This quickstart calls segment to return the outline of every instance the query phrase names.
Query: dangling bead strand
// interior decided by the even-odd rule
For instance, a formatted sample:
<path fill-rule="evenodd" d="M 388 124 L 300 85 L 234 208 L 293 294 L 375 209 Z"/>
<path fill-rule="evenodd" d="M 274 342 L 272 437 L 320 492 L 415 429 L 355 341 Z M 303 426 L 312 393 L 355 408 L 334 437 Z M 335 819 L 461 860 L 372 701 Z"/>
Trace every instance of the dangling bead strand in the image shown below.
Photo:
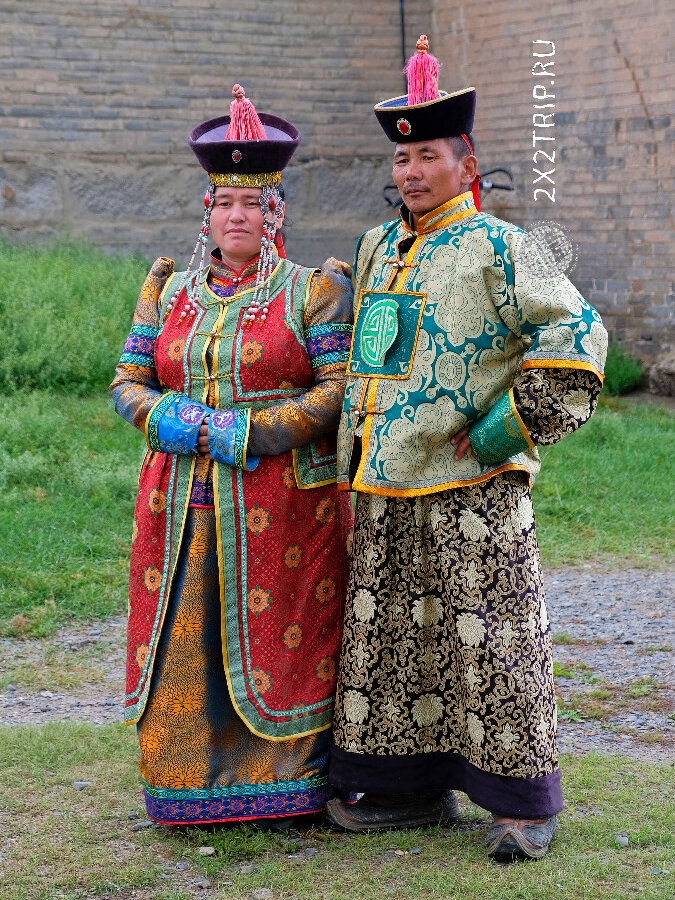
<path fill-rule="evenodd" d="M 202 226 L 193 252 L 182 280 L 177 290 L 173 294 L 167 307 L 167 316 L 171 313 L 184 287 L 187 293 L 187 300 L 178 318 L 177 325 L 182 324 L 186 318 L 194 318 L 199 310 L 199 298 L 204 278 L 205 261 L 206 251 L 210 229 L 210 216 L 214 201 L 215 187 L 211 182 L 204 198 L 205 212 Z M 193 268 L 194 262 L 201 245 L 201 250 L 199 266 L 195 276 Z"/>
<path fill-rule="evenodd" d="M 260 312 L 260 321 L 265 322 L 269 312 L 271 277 L 274 266 L 274 257 L 275 237 L 283 211 L 281 195 L 277 189 L 265 186 L 262 191 L 259 201 L 263 214 L 263 234 L 261 244 L 261 250 L 256 273 L 256 283 L 254 293 L 243 321 L 245 326 L 249 326 L 256 318 L 258 312 Z"/>

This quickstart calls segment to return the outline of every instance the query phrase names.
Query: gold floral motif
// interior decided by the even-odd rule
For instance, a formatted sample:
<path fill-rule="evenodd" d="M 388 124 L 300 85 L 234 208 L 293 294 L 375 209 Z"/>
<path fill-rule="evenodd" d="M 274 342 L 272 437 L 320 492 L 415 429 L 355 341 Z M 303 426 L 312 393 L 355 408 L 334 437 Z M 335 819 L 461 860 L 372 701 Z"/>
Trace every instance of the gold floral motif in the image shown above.
<path fill-rule="evenodd" d="M 518 630 L 514 629 L 511 622 L 508 618 L 501 627 L 495 631 L 495 634 L 499 636 L 501 642 L 505 649 L 510 650 L 513 642 L 518 636 Z"/>
<path fill-rule="evenodd" d="M 367 698 L 362 694 L 354 690 L 351 690 L 344 693 L 343 698 L 343 707 L 345 715 L 348 721 L 356 723 L 363 723 L 368 717 L 370 710 L 370 706 Z"/>
<path fill-rule="evenodd" d="M 150 492 L 148 500 L 148 506 L 152 513 L 156 517 L 166 509 L 166 494 L 158 489 L 156 488 Z"/>
<path fill-rule="evenodd" d="M 139 645 L 137 645 L 135 655 L 135 661 L 139 669 L 143 670 L 146 664 L 149 652 L 149 648 L 147 643 L 144 642 Z"/>
<path fill-rule="evenodd" d="M 325 655 L 322 659 L 317 662 L 315 669 L 317 679 L 327 683 L 334 680 L 336 671 L 335 661 L 331 656 Z"/>
<path fill-rule="evenodd" d="M 440 598 L 431 596 L 431 597 L 418 598 L 414 603 L 412 610 L 412 617 L 414 622 L 421 627 L 427 627 L 438 623 L 443 617 L 443 607 Z"/>
<path fill-rule="evenodd" d="M 336 594 L 336 585 L 334 579 L 326 575 L 316 587 L 315 592 L 315 599 L 322 604 L 326 604 L 330 600 L 334 598 Z"/>
<path fill-rule="evenodd" d="M 301 644 L 303 636 L 303 631 L 299 624 L 292 622 L 286 629 L 283 635 L 283 642 L 288 650 L 296 650 Z"/>
<path fill-rule="evenodd" d="M 250 340 L 241 346 L 241 360 L 246 366 L 248 368 L 263 357 L 264 351 L 263 345 L 254 340 Z"/>
<path fill-rule="evenodd" d="M 271 592 L 263 589 L 258 584 L 252 589 L 247 592 L 247 608 L 258 617 L 260 613 L 269 608 L 272 602 Z"/>
<path fill-rule="evenodd" d="M 481 517 L 471 510 L 467 509 L 461 511 L 458 521 L 458 525 L 461 532 L 465 539 L 469 541 L 480 542 L 485 540 L 489 537 L 490 531 L 488 525 L 483 521 Z"/>
<path fill-rule="evenodd" d="M 265 672 L 258 667 L 251 671 L 251 679 L 257 693 L 262 694 L 269 692 L 272 688 L 274 681 L 269 671 Z"/>
<path fill-rule="evenodd" d="M 328 497 L 324 497 L 317 505 L 315 512 L 315 516 L 317 521 L 324 525 L 330 523 L 335 516 L 336 512 L 335 504 L 332 499 Z"/>
<path fill-rule="evenodd" d="M 416 723 L 421 726 L 429 726 L 435 724 L 443 716 L 444 710 L 444 705 L 442 700 L 438 695 L 427 693 L 414 700 L 412 706 L 412 716 Z"/>
<path fill-rule="evenodd" d="M 185 345 L 185 339 L 175 339 L 169 343 L 166 348 L 166 356 L 175 366 L 182 362 Z"/>
<path fill-rule="evenodd" d="M 485 734 L 485 729 L 483 724 L 479 718 L 474 713 L 470 712 L 467 715 L 467 731 L 472 742 L 477 745 L 481 745 L 483 743 Z"/>
<path fill-rule="evenodd" d="M 362 622 L 367 622 L 373 618 L 376 607 L 376 601 L 374 596 L 367 590 L 358 590 L 353 599 L 353 607 L 354 613 L 357 619 Z"/>
<path fill-rule="evenodd" d="M 299 566 L 303 555 L 302 551 L 299 545 L 295 544 L 288 547 L 284 555 L 284 561 L 287 568 L 294 569 Z"/>
<path fill-rule="evenodd" d="M 247 527 L 254 535 L 259 536 L 263 531 L 267 530 L 271 527 L 272 519 L 269 509 L 263 509 L 256 504 L 251 509 L 246 512 L 245 519 Z"/>
<path fill-rule="evenodd" d="M 481 618 L 473 613 L 462 613 L 457 618 L 457 629 L 460 639 L 466 646 L 475 647 L 479 645 L 483 640 L 485 635 L 485 625 Z"/>
<path fill-rule="evenodd" d="M 284 486 L 284 488 L 288 490 L 294 488 L 296 483 L 295 478 L 293 467 L 291 465 L 287 465 L 282 471 L 280 478 Z"/>
<path fill-rule="evenodd" d="M 509 753 L 514 744 L 516 744 L 518 740 L 518 735 L 513 730 L 510 723 L 507 722 L 497 736 L 505 752 Z"/>
<path fill-rule="evenodd" d="M 144 569 L 144 583 L 149 592 L 152 593 L 160 588 L 162 579 L 162 573 L 153 565 L 150 566 Z"/>

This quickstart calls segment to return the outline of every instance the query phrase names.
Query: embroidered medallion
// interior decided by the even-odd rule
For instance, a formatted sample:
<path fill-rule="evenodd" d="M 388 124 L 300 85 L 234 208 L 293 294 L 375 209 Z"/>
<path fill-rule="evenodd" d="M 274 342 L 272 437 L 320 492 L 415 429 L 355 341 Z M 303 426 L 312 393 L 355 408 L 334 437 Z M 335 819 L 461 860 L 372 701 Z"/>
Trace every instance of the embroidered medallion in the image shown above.
<path fill-rule="evenodd" d="M 232 152 L 232 159 L 235 163 L 239 163 L 240 162 L 242 158 L 242 154 L 240 150 L 236 149 Z"/>
<path fill-rule="evenodd" d="M 411 124 L 407 119 L 403 118 L 399 118 L 396 123 L 398 131 L 403 135 L 406 136 L 410 134 L 412 129 Z"/>
<path fill-rule="evenodd" d="M 383 367 L 386 354 L 393 344 L 398 332 L 398 304 L 393 298 L 389 297 L 377 301 L 369 309 L 361 329 L 359 342 L 361 354 L 364 361 L 375 367 Z"/>

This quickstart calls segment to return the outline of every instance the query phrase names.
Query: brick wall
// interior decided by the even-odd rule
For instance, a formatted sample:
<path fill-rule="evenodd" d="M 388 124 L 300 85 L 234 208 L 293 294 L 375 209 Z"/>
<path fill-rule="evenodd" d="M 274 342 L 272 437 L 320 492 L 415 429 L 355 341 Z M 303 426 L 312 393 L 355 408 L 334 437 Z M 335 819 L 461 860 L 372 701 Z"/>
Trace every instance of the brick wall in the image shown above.
<path fill-rule="evenodd" d="M 617 0 L 580 0 L 561 2 L 491 0 L 489 4 L 475 0 L 436 0 L 434 16 L 435 50 L 447 62 L 441 80 L 448 89 L 475 83 L 479 94 L 474 132 L 483 171 L 501 164 L 513 171 L 517 189 L 513 194 L 493 192 L 485 196 L 484 208 L 520 225 L 547 219 L 563 224 L 578 245 L 578 262 L 571 279 L 601 312 L 613 339 L 622 341 L 648 364 L 674 351 L 675 311 L 672 287 L 672 125 L 670 116 L 675 85 L 671 38 L 666 27 L 670 6 L 666 0 L 638 4 Z M 537 142 L 539 148 L 555 147 L 555 204 L 541 194 L 533 201 L 534 187 L 551 186 L 545 179 L 533 186 L 533 131 L 538 135 L 554 133 L 555 142 Z M 538 58 L 542 62 L 556 62 L 546 70 L 555 72 L 554 87 L 548 78 L 532 77 L 533 51 L 552 52 L 549 45 L 532 45 L 533 39 L 555 42 L 555 56 Z M 532 114 L 551 110 L 532 110 L 534 103 L 555 103 L 554 129 L 533 128 Z M 535 84 L 547 85 L 555 100 L 534 100 L 532 94 Z M 553 165 L 536 165 L 540 172 L 552 169 Z"/>
<path fill-rule="evenodd" d="M 233 81 L 241 81 L 260 110 L 272 110 L 293 120 L 304 140 L 286 177 L 289 199 L 287 240 L 290 256 L 311 265 L 332 254 L 350 260 L 355 239 L 364 229 L 391 217 L 380 190 L 390 179 L 390 148 L 371 113 L 372 103 L 402 91 L 399 3 L 391 0 L 327 2 L 323 0 L 243 0 L 231 5 L 215 0 L 14 0 L 0 0 L 0 232 L 24 239 L 60 234 L 87 235 L 104 247 L 174 255 L 181 264 L 190 253 L 201 218 L 205 178 L 184 142 L 188 132 L 198 121 L 227 111 Z M 486 194 L 483 207 L 521 225 L 549 218 L 565 226 L 580 247 L 573 280 L 602 313 L 614 339 L 620 339 L 648 363 L 673 351 L 674 308 L 669 273 L 672 129 L 668 104 L 674 89 L 667 27 L 668 0 L 638 5 L 620 0 L 519 1 L 495 0 L 410 0 L 405 4 L 407 52 L 421 31 L 431 34 L 433 51 L 444 61 L 440 86 L 451 89 L 475 83 L 479 97 L 475 131 L 482 170 L 503 164 L 515 173 L 516 192 Z M 533 40 L 555 41 L 555 202 L 533 198 L 532 91 Z"/>
<path fill-rule="evenodd" d="M 235 5 L 217 0 L 18 0 L 0 3 L 0 215 L 0 231 L 25 238 L 48 236 L 69 229 L 73 237 L 85 233 L 105 248 L 140 248 L 147 254 L 189 255 L 201 220 L 205 178 L 185 142 L 189 130 L 202 120 L 228 112 L 233 82 L 242 82 L 259 110 L 271 110 L 294 121 L 304 136 L 286 180 L 289 197 L 288 248 L 297 260 L 315 265 L 331 254 L 350 259 L 359 233 L 390 216 L 380 191 L 390 178 L 390 151 L 371 112 L 373 103 L 402 91 L 399 4 L 390 0 L 327 2 L 323 0 L 240 0 Z M 430 21 L 431 0 L 407 3 L 408 46 Z"/>

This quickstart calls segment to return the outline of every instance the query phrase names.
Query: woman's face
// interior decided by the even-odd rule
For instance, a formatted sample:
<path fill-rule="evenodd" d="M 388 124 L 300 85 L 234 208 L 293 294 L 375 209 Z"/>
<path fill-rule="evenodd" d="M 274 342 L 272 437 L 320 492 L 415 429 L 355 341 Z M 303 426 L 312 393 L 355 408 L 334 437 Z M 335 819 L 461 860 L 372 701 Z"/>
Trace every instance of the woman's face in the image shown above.
<path fill-rule="evenodd" d="M 250 260 L 260 253 L 263 230 L 263 215 L 259 202 L 259 198 L 262 192 L 259 188 L 216 187 L 215 191 L 214 202 L 210 218 L 210 231 L 214 241 L 221 251 L 223 261 L 236 270 L 240 269 Z M 279 221 L 279 228 L 283 219 L 283 215 Z"/>

